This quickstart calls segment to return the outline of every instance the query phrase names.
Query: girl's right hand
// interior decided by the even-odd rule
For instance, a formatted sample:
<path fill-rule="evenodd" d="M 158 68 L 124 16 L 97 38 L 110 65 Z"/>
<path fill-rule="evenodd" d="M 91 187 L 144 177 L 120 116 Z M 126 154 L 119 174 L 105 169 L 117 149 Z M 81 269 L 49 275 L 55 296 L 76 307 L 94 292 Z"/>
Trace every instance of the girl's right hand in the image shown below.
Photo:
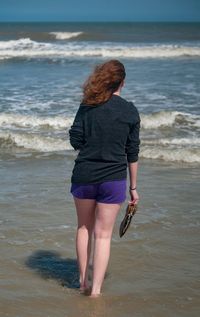
<path fill-rule="evenodd" d="M 132 205 L 137 204 L 139 200 L 139 196 L 136 189 L 134 190 L 129 189 L 130 197 L 130 199 L 129 204 Z"/>

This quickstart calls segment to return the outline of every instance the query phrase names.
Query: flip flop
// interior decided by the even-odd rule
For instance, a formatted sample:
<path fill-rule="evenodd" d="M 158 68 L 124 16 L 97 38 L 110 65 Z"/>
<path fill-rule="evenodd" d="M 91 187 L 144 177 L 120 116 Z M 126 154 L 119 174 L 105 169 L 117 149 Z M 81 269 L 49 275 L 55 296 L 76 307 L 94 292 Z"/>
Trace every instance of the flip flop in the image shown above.
<path fill-rule="evenodd" d="M 132 205 L 128 204 L 128 206 L 127 206 L 125 215 L 120 225 L 119 232 L 119 236 L 122 237 L 125 233 L 130 225 L 133 215 L 136 213 L 137 209 L 137 204 Z"/>

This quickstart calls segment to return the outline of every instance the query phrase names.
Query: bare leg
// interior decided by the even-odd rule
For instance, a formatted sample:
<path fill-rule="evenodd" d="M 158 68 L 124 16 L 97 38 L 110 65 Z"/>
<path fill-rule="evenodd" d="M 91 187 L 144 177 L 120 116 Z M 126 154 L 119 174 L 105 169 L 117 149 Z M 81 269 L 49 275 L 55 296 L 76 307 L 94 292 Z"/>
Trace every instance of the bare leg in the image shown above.
<path fill-rule="evenodd" d="M 75 204 L 76 208 L 78 221 L 78 225 L 76 237 L 76 246 L 77 258 L 79 267 L 80 279 L 79 277 L 80 285 L 80 289 L 86 289 L 88 286 L 88 271 L 91 249 L 91 243 L 93 230 L 94 226 L 95 216 L 96 201 L 92 199 L 81 199 L 74 197 Z"/>
<path fill-rule="evenodd" d="M 93 267 L 93 283 L 91 293 L 91 297 L 94 297 L 100 294 L 102 285 L 104 278 L 109 259 L 110 255 L 110 251 L 111 239 L 115 221 L 121 206 L 121 204 L 115 204 L 97 203 L 97 209 L 95 225 L 94 230 L 94 244 Z"/>

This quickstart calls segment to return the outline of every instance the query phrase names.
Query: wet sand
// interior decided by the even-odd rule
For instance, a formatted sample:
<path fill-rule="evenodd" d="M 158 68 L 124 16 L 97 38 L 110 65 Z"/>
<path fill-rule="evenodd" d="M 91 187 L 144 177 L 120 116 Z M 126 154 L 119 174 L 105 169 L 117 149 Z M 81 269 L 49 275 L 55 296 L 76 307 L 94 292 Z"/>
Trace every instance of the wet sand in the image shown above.
<path fill-rule="evenodd" d="M 199 316 L 199 235 L 199 226 L 200 222 L 199 209 L 200 204 L 199 189 L 200 178 L 198 166 L 170 164 L 162 161 L 140 160 L 138 179 L 138 189 L 140 196 L 140 203 L 138 211 L 130 228 L 123 238 L 118 237 L 118 228 L 126 207 L 124 203 L 117 219 L 113 235 L 110 261 L 103 287 L 103 297 L 96 299 L 91 299 L 78 293 L 78 272 L 75 249 L 76 215 L 72 196 L 69 192 L 70 184 L 70 179 L 74 156 L 69 154 L 65 156 L 41 156 L 36 159 L 28 158 L 9 158 L 0 162 L 1 181 L 0 198 L 1 224 L 1 257 L 0 261 L 1 273 L 1 308 L 1 316 L 20 317 L 42 316 L 76 317 L 80 315 L 87 317 L 94 316 L 125 317 L 140 316 L 165 317 L 174 316 L 189 317 Z"/>

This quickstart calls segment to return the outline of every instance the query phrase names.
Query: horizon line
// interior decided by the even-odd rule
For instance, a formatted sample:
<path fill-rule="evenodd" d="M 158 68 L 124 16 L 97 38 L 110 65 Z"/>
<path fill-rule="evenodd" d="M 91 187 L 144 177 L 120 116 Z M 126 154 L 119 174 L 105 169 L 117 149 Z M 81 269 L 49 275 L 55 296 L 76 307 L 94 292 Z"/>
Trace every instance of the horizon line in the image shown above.
<path fill-rule="evenodd" d="M 199 21 L 195 20 L 194 21 L 186 20 L 162 20 L 164 21 L 156 20 L 150 20 L 148 21 L 138 20 L 132 21 L 134 20 L 125 20 L 127 21 L 121 20 L 112 20 L 107 21 L 103 20 L 92 21 L 82 20 L 75 20 L 71 21 L 63 20 L 28 20 L 30 21 L 22 20 L 9 20 L 7 21 L 0 21 L 0 23 L 200 23 L 200 19 Z"/>

